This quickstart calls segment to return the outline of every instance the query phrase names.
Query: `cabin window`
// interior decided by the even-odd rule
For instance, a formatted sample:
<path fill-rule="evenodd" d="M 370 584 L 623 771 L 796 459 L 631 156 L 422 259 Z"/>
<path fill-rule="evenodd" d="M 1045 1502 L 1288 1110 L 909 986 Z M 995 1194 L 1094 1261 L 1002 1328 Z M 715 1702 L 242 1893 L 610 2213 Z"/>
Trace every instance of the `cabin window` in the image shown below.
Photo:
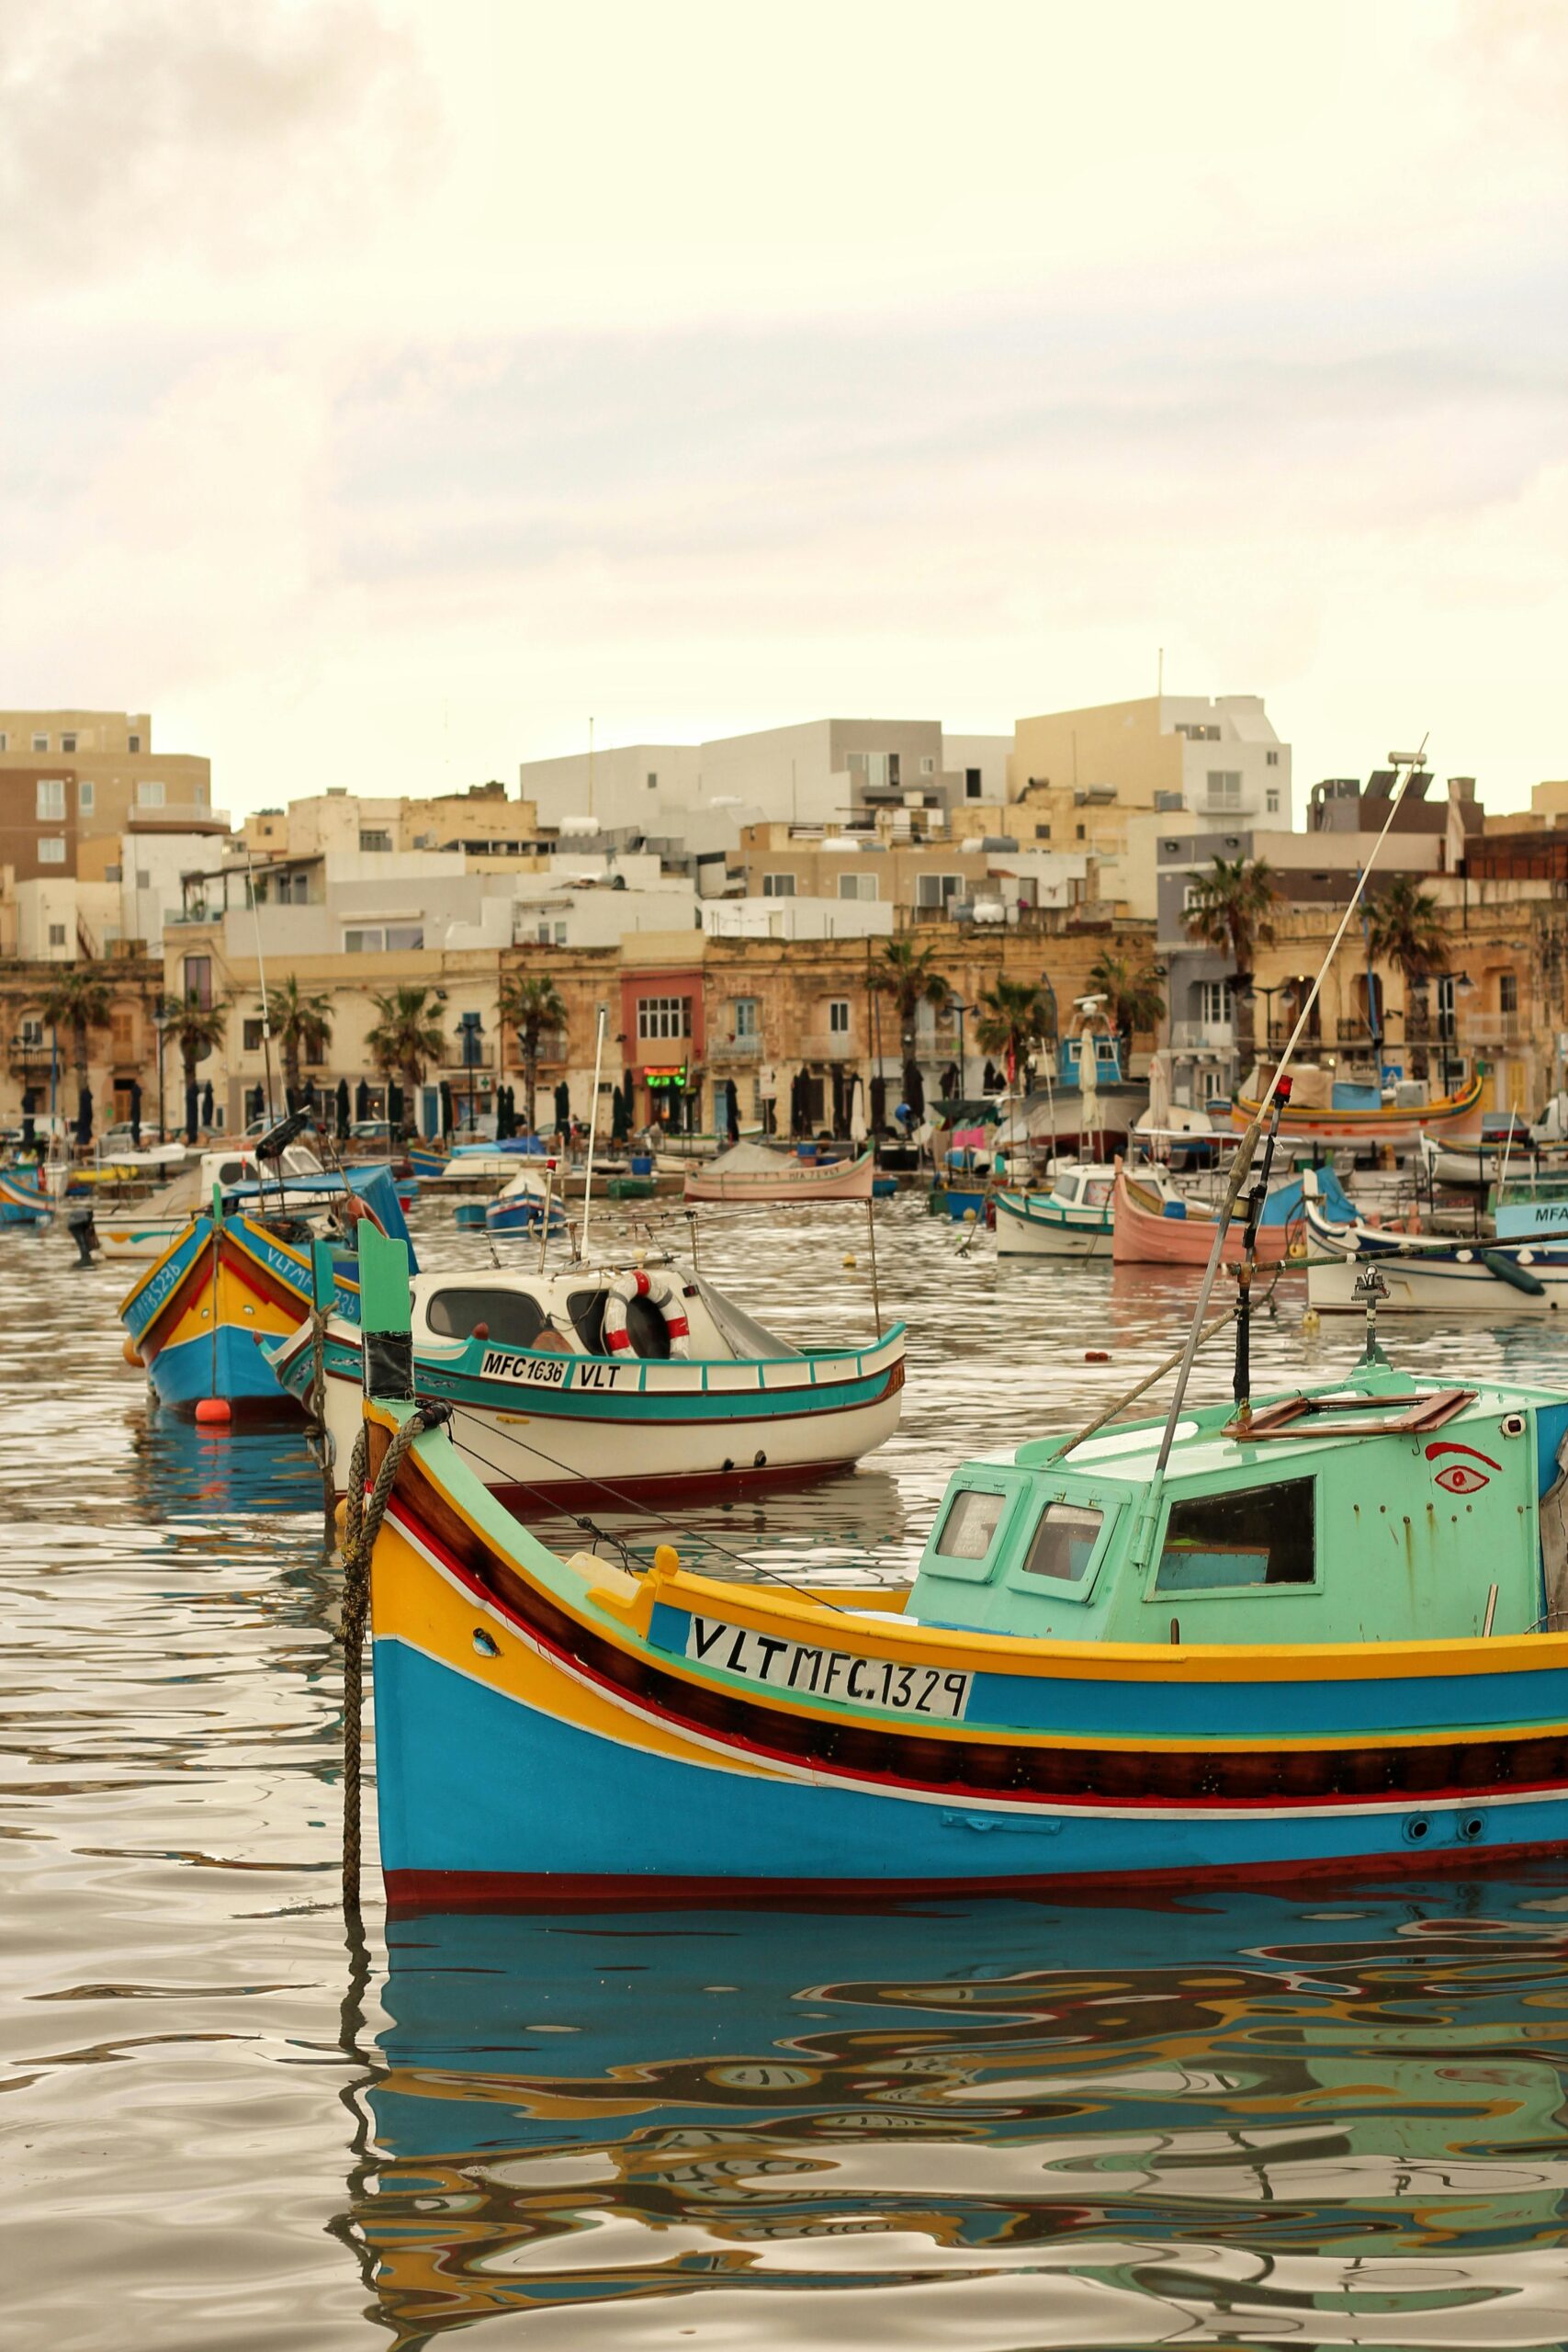
<path fill-rule="evenodd" d="M 498 1345 L 526 1348 L 533 1347 L 548 1318 L 537 1301 L 526 1294 L 473 1286 L 454 1287 L 432 1295 L 426 1312 L 429 1329 L 441 1336 L 467 1340 L 479 1322 L 487 1325 L 489 1340 Z"/>
<path fill-rule="evenodd" d="M 1024 1572 L 1069 1583 L 1078 1583 L 1087 1572 L 1105 1519 L 1101 1510 L 1056 1500 L 1044 1507 L 1023 1564 Z"/>
<path fill-rule="evenodd" d="M 218 1181 L 225 1186 L 247 1181 L 254 1181 L 254 1171 L 243 1160 L 227 1159 L 220 1164 L 218 1173 Z"/>
<path fill-rule="evenodd" d="M 934 1547 L 936 1556 L 974 1561 L 982 1560 L 988 1553 L 1008 1498 L 1002 1492 L 961 1489 L 951 1500 Z"/>
<path fill-rule="evenodd" d="M 1314 1575 L 1314 1481 L 1304 1479 L 1178 1501 L 1170 1509 L 1156 1582 L 1156 1590 L 1161 1593 L 1313 1584 Z"/>

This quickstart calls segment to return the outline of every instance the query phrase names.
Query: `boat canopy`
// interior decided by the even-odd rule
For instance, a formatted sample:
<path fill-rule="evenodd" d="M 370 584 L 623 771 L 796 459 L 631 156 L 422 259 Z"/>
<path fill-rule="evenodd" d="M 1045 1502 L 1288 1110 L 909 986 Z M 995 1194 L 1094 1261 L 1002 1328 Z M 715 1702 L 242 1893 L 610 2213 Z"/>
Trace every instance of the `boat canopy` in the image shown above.
<path fill-rule="evenodd" d="M 1305 1214 L 1306 1189 L 1304 1174 L 1271 1189 L 1265 1202 L 1260 1220 L 1263 1226 L 1276 1226 L 1298 1222 Z M 1333 1168 L 1326 1165 L 1311 1171 L 1315 1181 L 1315 1196 L 1324 1212 L 1336 1222 L 1353 1221 L 1356 1213 Z"/>

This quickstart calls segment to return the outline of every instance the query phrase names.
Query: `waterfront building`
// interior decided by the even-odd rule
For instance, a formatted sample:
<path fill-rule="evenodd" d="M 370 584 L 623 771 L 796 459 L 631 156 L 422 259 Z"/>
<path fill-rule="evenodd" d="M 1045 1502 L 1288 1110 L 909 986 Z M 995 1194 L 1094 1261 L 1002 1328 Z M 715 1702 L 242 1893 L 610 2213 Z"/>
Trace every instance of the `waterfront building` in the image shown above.
<path fill-rule="evenodd" d="M 880 809 L 931 809 L 1004 798 L 1010 741 L 1006 736 L 945 735 L 940 720 L 822 718 L 690 744 L 616 747 L 524 763 L 519 772 L 523 795 L 536 804 L 542 824 L 557 827 L 589 819 L 602 828 L 678 833 L 688 812 L 728 808 L 741 812 L 744 820 L 825 824 L 866 818 Z"/>
<path fill-rule="evenodd" d="M 1182 810 L 1226 831 L 1255 827 L 1288 832 L 1292 823 L 1291 747 L 1278 737 L 1259 695 L 1181 696 L 1165 695 L 1018 719 L 1009 768 L 1010 831 L 1033 846 L 1089 853 L 1101 862 L 1101 894 L 1131 914 L 1154 914 L 1147 824 L 1140 835 L 1138 819 L 1170 818 Z"/>

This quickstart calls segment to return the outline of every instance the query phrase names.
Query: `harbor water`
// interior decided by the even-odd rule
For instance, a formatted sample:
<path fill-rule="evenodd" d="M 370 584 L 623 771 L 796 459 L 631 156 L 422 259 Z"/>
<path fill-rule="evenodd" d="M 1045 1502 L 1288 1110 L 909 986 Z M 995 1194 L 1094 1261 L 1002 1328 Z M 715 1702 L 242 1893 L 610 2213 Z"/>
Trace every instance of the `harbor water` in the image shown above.
<path fill-rule="evenodd" d="M 7 2352 L 335 2352 L 461 2340 L 479 2352 L 664 2352 L 1220 2346 L 1536 2346 L 1568 2343 L 1568 1870 L 1076 1903 L 849 1900 L 837 1911 L 718 1910 L 367 1921 L 350 1940 L 338 1906 L 341 1724 L 335 1571 L 322 1548 L 320 1480 L 299 1424 L 211 1434 L 151 1410 L 115 1315 L 134 1268 L 73 1269 L 63 1234 L 0 1238 L 0 1506 L 6 1515 L 0 2164 Z M 1011 1261 L 905 1197 L 877 1211 L 880 1305 L 909 1324 L 909 1375 L 899 1437 L 852 1476 L 666 1519 L 606 1492 L 583 1506 L 603 1547 L 669 1543 L 716 1575 L 753 1566 L 805 1582 L 908 1576 L 953 1462 L 1088 1419 L 1179 1342 L 1197 1277 L 1164 1270 Z M 825 1344 L 872 1330 L 872 1270 L 862 1211 L 705 1211 L 702 1270 L 791 1340 Z M 1398 1363 L 1460 1380 L 1484 1374 L 1568 1386 L 1564 1334 L 1539 1319 L 1443 1329 L 1389 1318 L 1381 1336 Z M 1348 1368 L 1362 1336 L 1350 1318 L 1303 1334 L 1303 1281 L 1287 1273 L 1254 1333 L 1257 1391 Z M 425 1262 L 479 1262 L 484 1246 L 433 1206 L 413 1218 Z M 1200 1356 L 1195 1396 L 1228 1393 L 1223 1340 Z M 536 1522 L 544 1539 L 578 1548 L 585 1531 L 562 1518 Z"/>

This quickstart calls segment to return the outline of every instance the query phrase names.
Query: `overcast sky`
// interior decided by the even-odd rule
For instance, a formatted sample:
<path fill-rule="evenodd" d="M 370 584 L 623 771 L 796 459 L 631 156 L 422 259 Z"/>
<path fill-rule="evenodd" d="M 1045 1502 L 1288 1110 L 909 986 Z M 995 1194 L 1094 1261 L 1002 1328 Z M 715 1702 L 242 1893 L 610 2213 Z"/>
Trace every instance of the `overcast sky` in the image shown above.
<path fill-rule="evenodd" d="M 1475 773 L 1495 807 L 1567 770 L 1568 522 L 1568 11 L 1554 0 L 1319 0 L 1313 7 L 1119 0 L 0 0 L 0 705 L 151 707 L 163 746 L 210 753 L 219 800 L 238 811 L 340 783 L 360 791 L 451 789 L 585 741 L 684 739 L 825 714 L 917 717 L 1000 733 L 1020 715 L 1153 691 L 1159 647 L 1173 692 L 1262 692 L 1304 782 L 1367 768 L 1427 730 L 1437 773 Z"/>

